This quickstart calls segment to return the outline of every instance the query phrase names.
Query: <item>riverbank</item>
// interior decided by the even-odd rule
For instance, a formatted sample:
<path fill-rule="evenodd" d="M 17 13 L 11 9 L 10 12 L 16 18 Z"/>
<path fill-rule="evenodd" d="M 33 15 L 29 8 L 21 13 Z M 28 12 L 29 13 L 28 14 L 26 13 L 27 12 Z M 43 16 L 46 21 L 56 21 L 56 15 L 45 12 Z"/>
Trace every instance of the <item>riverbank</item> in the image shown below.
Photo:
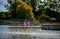
<path fill-rule="evenodd" d="M 56 22 L 52 22 L 40 21 L 36 20 L 38 21 L 34 21 L 26 20 L 16 19 L 12 19 L 4 20 L 0 19 L 0 25 L 16 25 L 14 26 L 19 25 L 23 23 L 23 24 L 26 23 L 24 24 L 30 24 L 32 26 L 36 26 L 45 25 L 49 24 L 47 25 L 54 25 L 52 24 L 56 25 L 60 24 L 60 23 Z M 28 26 L 29 26 L 30 25 L 28 25 Z"/>

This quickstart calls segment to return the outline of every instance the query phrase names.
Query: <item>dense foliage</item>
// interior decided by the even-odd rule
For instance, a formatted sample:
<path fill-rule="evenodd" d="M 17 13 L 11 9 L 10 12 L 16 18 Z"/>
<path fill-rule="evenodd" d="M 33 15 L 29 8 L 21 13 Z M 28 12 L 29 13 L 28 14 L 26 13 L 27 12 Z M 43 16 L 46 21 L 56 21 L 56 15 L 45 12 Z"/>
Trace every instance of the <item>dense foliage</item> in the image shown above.
<path fill-rule="evenodd" d="M 48 0 L 47 2 L 46 1 L 41 1 L 37 4 L 37 0 L 28 0 L 29 2 L 27 2 L 24 0 L 23 1 L 19 1 L 19 0 L 7 0 L 8 1 L 9 5 L 6 6 L 6 7 L 9 10 L 9 12 L 0 12 L 0 18 L 2 18 L 2 19 L 10 19 L 10 18 L 13 18 L 14 19 L 16 18 L 16 19 L 29 19 L 29 20 L 35 20 L 36 19 L 36 20 L 45 20 L 45 21 L 50 21 L 50 18 L 56 18 L 56 21 L 60 22 L 60 11 L 59 10 L 60 10 L 59 8 L 60 6 L 58 5 L 59 1 L 57 2 L 56 0 L 53 1 L 52 0 Z M 24 2 L 23 2 L 24 1 Z"/>
<path fill-rule="evenodd" d="M 0 19 L 10 19 L 11 18 L 11 14 L 8 12 L 0 12 Z"/>
<path fill-rule="evenodd" d="M 10 5 L 9 7 L 9 5 L 5 8 L 9 8 L 8 9 L 10 13 L 12 18 L 14 19 L 18 18 L 16 19 L 27 19 L 34 20 L 34 16 L 32 12 L 33 8 L 32 10 L 32 7 L 25 2 L 22 2 L 18 0 L 12 1 L 13 0 L 8 0 L 8 2 Z"/>
<path fill-rule="evenodd" d="M 25 2 L 16 2 L 18 3 L 17 6 L 16 12 L 18 12 L 16 14 L 18 18 L 23 19 L 27 19 L 34 20 L 34 16 L 32 12 L 32 10 L 33 10 L 31 6 L 27 5 L 27 3 Z"/>

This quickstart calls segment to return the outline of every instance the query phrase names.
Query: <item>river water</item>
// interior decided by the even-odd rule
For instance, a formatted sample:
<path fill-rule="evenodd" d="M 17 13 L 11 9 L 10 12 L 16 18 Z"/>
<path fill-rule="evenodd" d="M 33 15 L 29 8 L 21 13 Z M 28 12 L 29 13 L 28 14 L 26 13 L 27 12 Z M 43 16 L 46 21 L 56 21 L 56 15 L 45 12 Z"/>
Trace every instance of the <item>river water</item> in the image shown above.
<path fill-rule="evenodd" d="M 0 27 L 0 39 L 60 39 L 60 31 L 47 30 L 42 30 L 39 28 L 26 28 L 14 27 Z"/>

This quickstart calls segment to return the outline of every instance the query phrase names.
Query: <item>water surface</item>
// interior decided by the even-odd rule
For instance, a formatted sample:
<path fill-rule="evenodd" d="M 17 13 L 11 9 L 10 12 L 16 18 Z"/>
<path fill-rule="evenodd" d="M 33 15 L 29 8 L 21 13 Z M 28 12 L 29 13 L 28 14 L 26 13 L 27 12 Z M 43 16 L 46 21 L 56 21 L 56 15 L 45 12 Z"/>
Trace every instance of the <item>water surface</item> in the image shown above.
<path fill-rule="evenodd" d="M 14 27 L 0 27 L 0 39 L 60 39 L 60 31 L 47 30 L 42 30 L 39 28 L 26 28 Z M 7 25 L 6 24 L 6 26 L 7 26 Z"/>

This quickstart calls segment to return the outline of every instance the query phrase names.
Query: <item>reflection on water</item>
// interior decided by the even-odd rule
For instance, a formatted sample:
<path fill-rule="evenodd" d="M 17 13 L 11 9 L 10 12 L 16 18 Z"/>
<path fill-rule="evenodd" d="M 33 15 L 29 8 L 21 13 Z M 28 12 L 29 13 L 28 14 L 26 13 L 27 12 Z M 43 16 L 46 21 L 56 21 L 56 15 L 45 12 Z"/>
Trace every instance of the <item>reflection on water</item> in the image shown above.
<path fill-rule="evenodd" d="M 0 35 L 0 39 L 60 39 L 60 38 L 56 37 L 50 37 L 38 36 L 27 35 L 19 34 L 21 35 L 17 34 L 12 34 L 14 35 L 10 34 L 3 34 L 5 35 L 1 34 Z"/>
<path fill-rule="evenodd" d="M 0 27 L 0 39 L 60 39 L 60 31 L 52 31 L 46 30 L 42 30 L 39 28 L 27 28 L 15 27 Z M 8 32 L 8 33 L 7 34 L 7 32 Z"/>
<path fill-rule="evenodd" d="M 29 35 L 24 35 L 20 34 L 22 35 L 17 35 L 11 36 L 11 38 L 9 39 L 31 39 L 31 36 Z"/>
<path fill-rule="evenodd" d="M 16 34 L 18 35 L 14 34 L 15 35 L 9 34 L 11 35 L 7 34 L 9 35 L 5 34 L 4 35 L 3 34 L 0 34 L 0 35 L 0 39 L 29 39 L 33 38 L 29 35 L 22 35 L 22 34 L 20 35 Z M 2 37 L 1 35 L 3 35 Z"/>

